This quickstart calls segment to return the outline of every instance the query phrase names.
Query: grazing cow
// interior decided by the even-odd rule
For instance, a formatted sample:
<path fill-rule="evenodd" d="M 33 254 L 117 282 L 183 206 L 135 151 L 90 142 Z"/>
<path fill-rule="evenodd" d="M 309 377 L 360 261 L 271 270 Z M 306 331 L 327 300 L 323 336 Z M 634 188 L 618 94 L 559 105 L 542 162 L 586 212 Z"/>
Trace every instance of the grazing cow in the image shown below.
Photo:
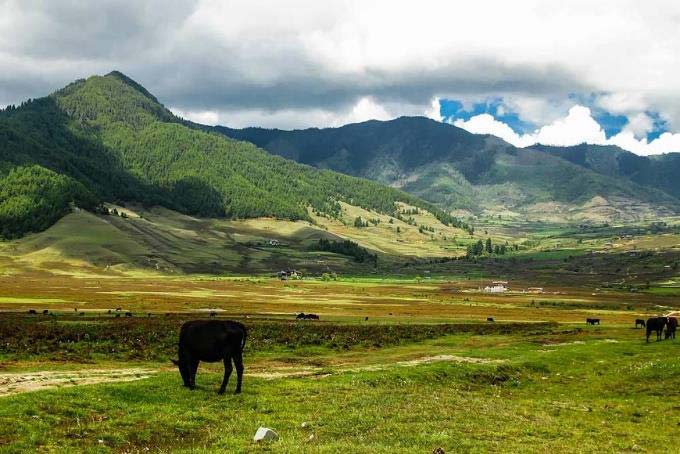
<path fill-rule="evenodd" d="M 652 332 L 655 331 L 657 336 L 657 341 L 661 340 L 661 336 L 663 329 L 666 325 L 667 321 L 666 317 L 654 317 L 648 319 L 646 323 L 646 341 L 649 342 L 649 339 Z"/>
<path fill-rule="evenodd" d="M 42 311 L 42 314 L 45 315 L 49 315 L 49 310 L 46 309 Z"/>
<path fill-rule="evenodd" d="M 115 309 L 118 313 L 119 312 L 123 309 L 119 307 Z"/>
<path fill-rule="evenodd" d="M 28 312 L 28 314 L 35 315 L 37 314 L 36 310 L 32 309 L 31 308 Z"/>
<path fill-rule="evenodd" d="M 678 321 L 676 317 L 667 317 L 665 339 L 675 339 L 676 335 L 677 325 L 678 327 Z"/>
<path fill-rule="evenodd" d="M 492 317 L 487 317 L 487 320 L 485 321 L 490 322 L 495 322 L 494 318 Z"/>
<path fill-rule="evenodd" d="M 232 360 L 236 369 L 237 375 L 237 383 L 235 393 L 240 393 L 241 389 L 243 373 L 243 366 L 242 355 L 247 335 L 247 331 L 244 325 L 238 322 L 223 320 L 196 320 L 186 322 L 181 326 L 178 349 L 178 360 L 171 360 L 178 367 L 185 386 L 194 389 L 196 372 L 200 361 L 211 362 L 223 361 L 225 370 L 223 380 L 219 390 L 219 394 L 224 394 L 232 369 Z"/>
<path fill-rule="evenodd" d="M 594 324 L 600 325 L 600 319 L 596 318 L 587 318 L 586 323 L 589 325 L 596 325 Z"/>
<path fill-rule="evenodd" d="M 368 321 L 368 316 L 366 316 L 364 320 L 364 321 Z"/>
<path fill-rule="evenodd" d="M 645 326 L 645 321 L 642 319 L 636 319 L 635 324 L 635 328 L 642 327 L 644 328 L 646 325 Z"/>
<path fill-rule="evenodd" d="M 309 313 L 311 314 L 300 313 L 296 315 L 296 319 L 299 320 L 319 320 L 319 316 L 315 314 Z"/>
<path fill-rule="evenodd" d="M 211 316 L 209 317 L 216 317 L 217 313 L 215 311 L 211 311 L 209 315 Z"/>

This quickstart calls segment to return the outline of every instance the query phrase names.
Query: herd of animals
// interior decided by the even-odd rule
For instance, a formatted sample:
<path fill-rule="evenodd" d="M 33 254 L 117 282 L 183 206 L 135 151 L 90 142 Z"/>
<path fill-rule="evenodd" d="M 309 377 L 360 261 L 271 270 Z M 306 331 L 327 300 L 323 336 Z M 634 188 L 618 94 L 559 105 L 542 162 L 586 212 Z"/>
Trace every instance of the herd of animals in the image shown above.
<path fill-rule="evenodd" d="M 172 361 L 178 368 L 185 387 L 194 389 L 197 369 L 201 361 L 212 363 L 222 361 L 224 365 L 224 376 L 219 390 L 220 394 L 224 394 L 234 367 L 237 373 L 237 381 L 235 393 L 241 392 L 244 367 L 243 362 L 243 353 L 247 336 L 247 329 L 241 322 L 214 319 L 215 314 L 211 312 L 211 319 L 187 321 L 181 326 L 178 347 L 178 359 Z M 636 319 L 634 328 L 645 327 L 647 343 L 652 333 L 656 333 L 657 341 L 660 341 L 665 327 L 665 339 L 675 339 L 679 320 L 673 316 L 652 317 L 647 320 Z M 319 315 L 300 313 L 294 317 L 298 320 L 319 320 Z M 588 318 L 585 322 L 590 325 L 600 324 L 600 319 Z M 27 312 L 32 315 L 37 315 L 37 311 L 32 309 Z M 42 315 L 53 315 L 47 310 L 43 310 Z M 116 316 L 120 315 L 122 309 L 116 308 Z M 125 312 L 125 316 L 132 317 L 132 312 Z M 487 322 L 494 322 L 493 317 L 488 317 Z"/>

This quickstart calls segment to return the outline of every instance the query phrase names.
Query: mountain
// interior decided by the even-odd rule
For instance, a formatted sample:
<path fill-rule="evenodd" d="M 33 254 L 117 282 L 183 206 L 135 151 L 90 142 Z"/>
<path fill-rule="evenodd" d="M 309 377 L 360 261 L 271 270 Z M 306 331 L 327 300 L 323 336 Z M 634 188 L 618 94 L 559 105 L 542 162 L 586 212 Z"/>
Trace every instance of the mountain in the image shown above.
<path fill-rule="evenodd" d="M 538 145 L 531 148 L 540 150 L 601 174 L 619 178 L 626 178 L 641 185 L 653 187 L 663 191 L 675 197 L 680 199 L 680 181 L 677 177 L 680 173 L 680 153 L 673 153 L 651 156 L 640 156 L 615 146 L 607 146 L 583 144 L 578 146 L 566 147 L 559 147 Z"/>
<path fill-rule="evenodd" d="M 430 211 L 446 224 L 463 225 L 445 212 L 409 194 L 374 182 L 300 164 L 268 153 L 249 143 L 231 139 L 176 117 L 143 87 L 122 73 L 115 71 L 105 76 L 95 76 L 75 82 L 49 96 L 6 108 L 0 114 L 0 232 L 5 238 L 20 236 L 26 232 L 43 230 L 76 206 L 94 211 L 103 202 L 134 202 L 147 206 L 159 205 L 187 214 L 209 217 L 238 218 L 273 217 L 292 220 L 310 220 L 310 210 L 331 217 L 339 216 L 341 202 L 387 214 L 398 215 L 397 201 Z"/>
<path fill-rule="evenodd" d="M 680 207 L 671 178 L 666 185 L 656 185 L 656 174 L 664 171 L 661 165 L 652 165 L 647 173 L 632 174 L 635 163 L 630 157 L 625 157 L 621 172 L 605 172 L 606 164 L 591 168 L 580 163 L 568 153 L 529 148 L 519 149 L 493 136 L 472 134 L 455 126 L 421 117 L 403 117 L 390 121 L 370 121 L 334 128 L 285 131 L 256 128 L 234 129 L 218 126 L 213 129 L 232 138 L 251 142 L 277 155 L 320 168 L 329 169 L 360 177 L 367 178 L 399 188 L 447 209 L 465 209 L 476 213 L 489 212 L 510 212 L 517 215 L 566 220 L 600 220 L 611 219 L 630 220 L 675 213 Z"/>

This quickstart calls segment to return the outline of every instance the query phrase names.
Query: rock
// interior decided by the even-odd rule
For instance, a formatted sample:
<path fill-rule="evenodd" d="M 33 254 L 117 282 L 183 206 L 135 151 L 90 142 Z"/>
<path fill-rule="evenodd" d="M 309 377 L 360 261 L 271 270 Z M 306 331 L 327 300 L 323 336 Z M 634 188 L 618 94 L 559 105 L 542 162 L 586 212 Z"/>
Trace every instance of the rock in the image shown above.
<path fill-rule="evenodd" d="M 306 422 L 302 422 L 301 425 L 302 428 L 304 428 L 308 427 L 308 423 Z"/>
<path fill-rule="evenodd" d="M 445 454 L 445 452 L 443 448 L 439 447 L 434 450 L 433 449 L 433 454 Z"/>
<path fill-rule="evenodd" d="M 255 442 L 266 441 L 273 441 L 278 439 L 278 434 L 271 429 L 263 427 L 259 427 L 253 439 Z"/>
<path fill-rule="evenodd" d="M 310 434 L 308 438 L 308 442 L 309 440 L 310 442 L 314 440 L 315 436 L 314 434 Z"/>

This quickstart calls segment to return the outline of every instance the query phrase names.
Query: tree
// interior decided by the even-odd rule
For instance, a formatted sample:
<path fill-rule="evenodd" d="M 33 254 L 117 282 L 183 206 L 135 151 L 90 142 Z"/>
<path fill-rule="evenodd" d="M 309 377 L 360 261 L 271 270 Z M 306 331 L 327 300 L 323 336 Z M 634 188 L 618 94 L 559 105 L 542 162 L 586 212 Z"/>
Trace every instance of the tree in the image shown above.
<path fill-rule="evenodd" d="M 490 254 L 493 253 L 493 249 L 492 242 L 490 238 L 487 238 L 486 243 L 486 247 L 485 245 L 486 252 Z"/>

